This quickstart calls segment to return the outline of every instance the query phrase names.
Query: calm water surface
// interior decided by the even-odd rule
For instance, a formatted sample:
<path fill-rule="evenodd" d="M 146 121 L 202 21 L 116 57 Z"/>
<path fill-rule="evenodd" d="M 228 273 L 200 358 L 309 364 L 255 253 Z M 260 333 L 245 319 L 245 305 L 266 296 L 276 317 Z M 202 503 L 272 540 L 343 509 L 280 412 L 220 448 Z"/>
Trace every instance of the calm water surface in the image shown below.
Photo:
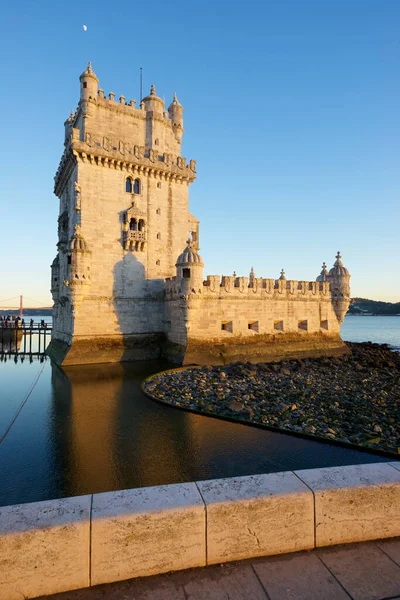
<path fill-rule="evenodd" d="M 169 366 L 161 363 L 121 364 L 69 368 L 63 371 L 49 361 L 17 362 L 9 358 L 0 362 L 0 450 L 0 505 L 34 501 L 126 488 L 294 469 L 381 461 L 387 459 L 368 453 L 352 450 L 192 414 L 155 403 L 140 392 L 142 378 Z M 392 343 L 400 348 L 400 318 L 347 317 L 343 329 L 343 338 L 357 341 L 368 340 Z M 381 322 L 384 339 L 379 339 Z"/>

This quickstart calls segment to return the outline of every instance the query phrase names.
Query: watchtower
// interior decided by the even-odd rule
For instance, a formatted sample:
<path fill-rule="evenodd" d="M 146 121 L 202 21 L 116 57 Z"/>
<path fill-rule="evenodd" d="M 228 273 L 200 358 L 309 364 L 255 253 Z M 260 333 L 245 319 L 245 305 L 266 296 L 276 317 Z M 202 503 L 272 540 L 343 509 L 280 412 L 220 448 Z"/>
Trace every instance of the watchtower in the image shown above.
<path fill-rule="evenodd" d="M 164 334 L 164 301 L 165 278 L 174 276 L 176 259 L 189 235 L 194 248 L 198 247 L 198 220 L 190 214 L 188 206 L 188 189 L 196 175 L 196 163 L 182 158 L 183 108 L 175 95 L 167 111 L 162 99 L 158 97 L 154 86 L 137 107 L 135 100 L 127 101 L 122 94 L 117 101 L 113 91 L 106 97 L 90 64 L 80 77 L 80 97 L 77 109 L 65 122 L 64 152 L 55 178 L 55 193 L 59 199 L 58 254 L 52 265 L 52 291 L 54 303 L 54 325 L 50 352 L 59 363 L 68 364 L 151 358 L 159 354 L 158 338 Z"/>

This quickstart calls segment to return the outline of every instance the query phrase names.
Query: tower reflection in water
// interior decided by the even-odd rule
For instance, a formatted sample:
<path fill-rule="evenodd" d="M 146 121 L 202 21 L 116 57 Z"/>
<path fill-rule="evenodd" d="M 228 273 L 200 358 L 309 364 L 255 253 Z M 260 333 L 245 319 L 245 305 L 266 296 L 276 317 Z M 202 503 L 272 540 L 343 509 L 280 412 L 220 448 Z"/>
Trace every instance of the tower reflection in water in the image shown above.
<path fill-rule="evenodd" d="M 153 402 L 142 394 L 140 384 L 144 377 L 166 366 L 152 363 L 135 364 L 134 363 L 71 367 L 64 371 L 52 364 L 53 412 L 51 420 L 53 433 L 55 468 L 59 473 L 63 496 L 171 483 L 258 472 L 268 465 L 267 455 L 260 454 L 260 440 L 266 436 L 267 432 L 189 413 Z M 278 462 L 271 470 L 280 470 Z M 271 456 L 268 464 L 271 469 Z"/>
<path fill-rule="evenodd" d="M 154 402 L 142 394 L 140 384 L 144 377 L 168 367 L 154 363 L 128 363 L 71 367 L 64 371 L 52 365 L 52 393 L 49 423 L 50 431 L 45 433 L 51 447 L 49 454 L 52 458 L 50 492 L 52 498 L 163 484 L 327 466 L 376 462 L 388 459 L 360 451 L 326 444 L 190 413 Z"/>

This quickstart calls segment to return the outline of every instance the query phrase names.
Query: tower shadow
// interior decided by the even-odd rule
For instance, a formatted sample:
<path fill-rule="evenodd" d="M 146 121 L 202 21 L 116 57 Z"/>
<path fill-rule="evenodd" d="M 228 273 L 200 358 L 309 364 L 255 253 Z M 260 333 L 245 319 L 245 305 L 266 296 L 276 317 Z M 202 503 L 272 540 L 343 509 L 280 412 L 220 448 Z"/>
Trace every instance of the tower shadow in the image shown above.
<path fill-rule="evenodd" d="M 115 313 L 117 318 L 118 326 L 116 333 L 120 334 L 119 342 L 121 347 L 120 362 L 144 360 L 155 360 L 160 358 L 164 341 L 163 323 L 164 319 L 164 293 L 163 286 L 159 285 L 159 291 L 155 291 L 150 281 L 146 279 L 145 267 L 132 251 L 127 251 L 122 260 L 116 263 L 114 269 L 113 300 Z"/>

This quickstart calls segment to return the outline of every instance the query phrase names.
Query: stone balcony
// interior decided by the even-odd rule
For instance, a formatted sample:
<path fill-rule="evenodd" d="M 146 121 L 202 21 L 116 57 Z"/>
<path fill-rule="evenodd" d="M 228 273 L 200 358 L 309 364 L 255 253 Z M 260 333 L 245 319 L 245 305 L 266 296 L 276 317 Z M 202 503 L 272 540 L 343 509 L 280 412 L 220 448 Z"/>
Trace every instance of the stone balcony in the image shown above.
<path fill-rule="evenodd" d="M 145 242 L 146 240 L 146 232 L 134 230 L 129 230 L 125 232 L 125 241 L 135 241 Z"/>

